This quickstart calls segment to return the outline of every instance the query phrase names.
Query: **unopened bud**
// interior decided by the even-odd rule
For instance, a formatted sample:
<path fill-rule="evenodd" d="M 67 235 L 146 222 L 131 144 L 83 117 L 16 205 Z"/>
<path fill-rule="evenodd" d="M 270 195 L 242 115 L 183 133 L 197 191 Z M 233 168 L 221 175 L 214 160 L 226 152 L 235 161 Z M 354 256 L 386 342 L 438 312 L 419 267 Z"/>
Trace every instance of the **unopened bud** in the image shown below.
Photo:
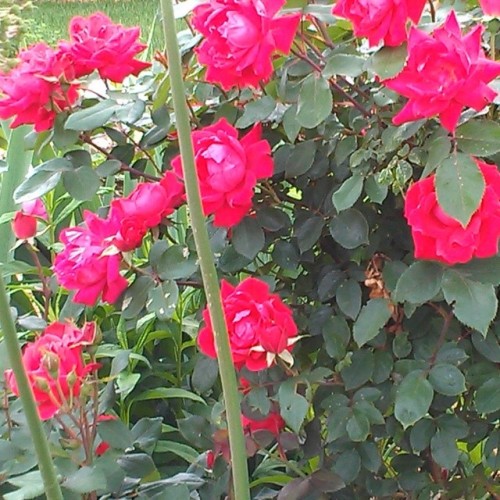
<path fill-rule="evenodd" d="M 78 377 L 75 371 L 73 370 L 68 374 L 67 379 L 67 383 L 70 389 L 74 387 L 74 386 L 78 380 Z"/>
<path fill-rule="evenodd" d="M 45 378 L 41 377 L 34 377 L 33 381 L 34 383 L 35 388 L 42 391 L 47 393 L 51 391 L 50 386 L 48 382 Z"/>
<path fill-rule="evenodd" d="M 42 359 L 42 365 L 54 380 L 58 378 L 59 364 L 60 361 L 58 356 L 52 352 L 48 351 L 44 353 Z"/>

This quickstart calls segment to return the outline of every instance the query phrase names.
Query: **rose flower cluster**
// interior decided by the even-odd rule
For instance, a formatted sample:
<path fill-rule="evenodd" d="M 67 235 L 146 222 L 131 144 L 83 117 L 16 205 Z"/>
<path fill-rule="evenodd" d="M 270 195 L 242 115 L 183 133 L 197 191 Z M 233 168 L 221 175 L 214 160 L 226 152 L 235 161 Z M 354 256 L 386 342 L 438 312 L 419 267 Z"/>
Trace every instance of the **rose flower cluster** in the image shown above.
<path fill-rule="evenodd" d="M 37 132 L 50 129 L 53 125 L 56 115 L 65 110 L 71 109 L 78 99 L 80 84 L 77 79 L 98 70 L 102 78 L 115 82 L 122 82 L 128 75 L 138 75 L 140 71 L 149 67 L 149 63 L 142 62 L 134 58 L 147 46 L 138 42 L 140 28 L 126 28 L 113 22 L 103 13 L 95 13 L 87 18 L 77 17 L 73 18 L 69 27 L 70 41 L 61 41 L 55 50 L 42 42 L 29 47 L 19 53 L 19 64 L 6 74 L 0 75 L 0 94 L 5 95 L 0 100 L 0 119 L 14 118 L 11 124 L 12 128 L 25 124 L 33 124 Z"/>
<path fill-rule="evenodd" d="M 49 325 L 39 337 L 33 342 L 28 343 L 24 348 L 22 358 L 24 367 L 30 383 L 37 406 L 40 419 L 45 420 L 50 419 L 60 411 L 70 411 L 76 403 L 85 379 L 88 375 L 100 366 L 96 363 L 86 363 L 83 356 L 83 350 L 85 346 L 91 345 L 95 342 L 96 328 L 95 323 L 86 323 L 82 329 L 78 329 L 72 322 L 63 323 L 57 322 Z M 14 394 L 19 397 L 18 387 L 12 370 L 6 370 L 5 374 L 7 385 Z"/>

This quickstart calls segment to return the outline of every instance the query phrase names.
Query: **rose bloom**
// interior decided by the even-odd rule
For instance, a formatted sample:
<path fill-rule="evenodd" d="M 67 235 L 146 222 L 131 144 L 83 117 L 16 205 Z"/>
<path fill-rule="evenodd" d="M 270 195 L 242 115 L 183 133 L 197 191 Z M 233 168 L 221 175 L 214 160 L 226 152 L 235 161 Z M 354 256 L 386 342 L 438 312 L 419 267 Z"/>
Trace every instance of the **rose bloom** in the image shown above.
<path fill-rule="evenodd" d="M 298 339 L 297 334 L 297 327 L 293 319 L 292 311 L 284 304 L 278 295 L 270 293 L 268 285 L 262 281 L 254 278 L 247 278 L 235 287 L 222 280 L 221 294 L 229 338 L 230 347 L 234 364 L 239 369 L 245 366 L 253 372 L 267 368 L 273 364 L 277 355 L 288 361 L 291 360 L 290 352 Z M 205 327 L 200 330 L 198 337 L 198 344 L 201 351 L 208 356 L 213 358 L 217 357 L 213 332 L 208 309 L 204 309 L 203 314 Z"/>
<path fill-rule="evenodd" d="M 76 77 L 87 75 L 97 70 L 102 78 L 120 83 L 129 75 L 137 75 L 143 70 L 149 67 L 149 63 L 136 60 L 135 56 L 146 48 L 146 44 L 139 43 L 140 27 L 126 28 L 119 24 L 114 24 L 111 19 L 101 12 L 97 12 L 86 18 L 78 16 L 72 18 L 69 26 L 70 42 L 60 42 L 59 47 L 64 51 L 71 55 L 75 62 Z"/>
<path fill-rule="evenodd" d="M 435 176 L 428 177 L 413 184 L 409 189 L 406 196 L 404 212 L 412 231 L 412 236 L 414 241 L 416 258 L 436 260 L 450 265 L 467 262 L 473 258 L 483 258 L 495 256 L 498 250 L 498 244 L 500 237 L 500 173 L 495 165 L 489 165 L 481 161 L 476 160 L 485 180 L 485 190 L 481 203 L 466 227 L 443 211 L 438 203 L 435 190 Z"/>
<path fill-rule="evenodd" d="M 87 210 L 84 214 L 84 225 L 64 229 L 60 235 L 60 240 L 65 246 L 64 250 L 55 257 L 54 270 L 59 283 L 64 287 L 70 290 L 76 290 L 73 301 L 90 306 L 94 305 L 101 294 L 103 300 L 110 303 L 115 302 L 127 286 L 127 280 L 119 273 L 121 258 L 117 248 L 113 250 L 111 241 L 118 231 L 120 227 L 110 225 L 110 221 L 102 219 Z"/>
<path fill-rule="evenodd" d="M 242 423 L 244 432 L 247 433 L 252 434 L 259 431 L 267 431 L 271 433 L 277 437 L 285 427 L 285 422 L 281 416 L 279 411 L 271 410 L 268 415 L 261 419 L 252 419 L 243 415 L 242 416 Z"/>
<path fill-rule="evenodd" d="M 81 330 L 72 321 L 68 320 L 65 322 L 55 322 L 46 327 L 44 331 L 44 337 L 52 336 L 56 339 L 60 339 L 63 345 L 71 348 L 76 347 L 90 345 L 94 343 L 96 335 L 96 322 L 86 322 Z"/>
<path fill-rule="evenodd" d="M 455 14 L 452 10 L 443 25 L 430 34 L 412 27 L 410 33 L 408 47 L 409 55 L 403 71 L 395 77 L 384 82 L 386 86 L 409 99 L 406 105 L 392 120 L 395 125 L 438 115 L 444 128 L 451 132 L 455 130 L 463 107 L 470 107 L 479 111 L 495 98 L 496 92 L 487 85 L 500 74 L 500 63 L 487 59 L 481 47 L 482 26 L 478 26 L 463 37 Z"/>
<path fill-rule="evenodd" d="M 164 217 L 173 213 L 174 209 L 184 201 L 184 186 L 177 178 L 173 172 L 167 172 L 162 180 L 156 183 L 139 183 L 127 197 L 113 200 L 108 219 L 112 220 L 114 225 L 119 228 L 116 236 L 113 240 L 113 244 L 121 251 L 129 251 L 140 246 L 144 237 L 148 230 L 159 225 Z"/>
<path fill-rule="evenodd" d="M 252 198 L 257 180 L 272 176 L 274 167 L 269 143 L 261 138 L 261 125 L 257 123 L 248 134 L 238 141 L 238 131 L 223 118 L 214 124 L 193 132 L 192 136 L 194 147 L 196 165 L 202 200 L 204 215 L 214 214 L 214 226 L 229 228 L 239 223 L 248 213 L 252 206 Z M 182 157 L 178 156 L 172 160 L 172 165 L 175 172 L 179 177 L 183 177 L 181 162 Z"/>
<path fill-rule="evenodd" d="M 72 58 L 59 50 L 54 50 L 44 43 L 39 43 L 19 52 L 20 63 L 8 73 L 0 75 L 0 95 L 4 94 L 4 98 L 0 99 L 0 119 L 14 118 L 9 127 L 14 128 L 24 124 L 33 124 L 36 132 L 48 130 L 52 127 L 57 113 L 71 107 L 76 101 L 78 97 L 78 85 L 73 82 L 75 76 Z"/>
<path fill-rule="evenodd" d="M 356 37 L 367 37 L 370 46 L 375 46 L 381 41 L 388 46 L 398 46 L 407 40 L 407 24 L 410 19 L 414 24 L 418 24 L 427 0 L 339 0 L 334 6 L 332 11 L 334 15 L 350 20 L 353 25 L 353 32 Z"/>
<path fill-rule="evenodd" d="M 38 409 L 40 419 L 45 420 L 52 418 L 65 404 L 68 409 L 72 401 L 79 396 L 83 380 L 90 371 L 98 367 L 94 364 L 85 365 L 82 358 L 81 346 L 70 347 L 64 343 L 62 339 L 56 336 L 43 334 L 34 342 L 27 344 L 23 351 L 22 361 L 31 386 Z M 19 392 L 16 380 L 12 370 L 7 370 L 5 374 L 8 387 L 18 397 Z"/>
<path fill-rule="evenodd" d="M 484 13 L 488 15 L 493 16 L 500 17 L 500 1 L 498 0 L 479 0 L 479 2 Z"/>
<path fill-rule="evenodd" d="M 37 218 L 47 220 L 48 216 L 43 203 L 40 199 L 29 201 L 22 204 L 21 210 L 17 211 L 12 222 L 12 229 L 17 239 L 26 239 L 34 237 L 37 231 Z"/>
<path fill-rule="evenodd" d="M 258 87 L 260 82 L 268 80 L 273 72 L 272 57 L 276 51 L 288 54 L 300 20 L 300 15 L 296 14 L 283 16 L 275 16 L 285 2 L 281 0 L 211 0 L 198 6 L 194 10 L 193 25 L 205 38 L 196 51 L 200 63 L 207 66 L 206 80 L 210 82 L 217 83 L 227 90 L 234 86 L 242 88 L 249 86 Z"/>

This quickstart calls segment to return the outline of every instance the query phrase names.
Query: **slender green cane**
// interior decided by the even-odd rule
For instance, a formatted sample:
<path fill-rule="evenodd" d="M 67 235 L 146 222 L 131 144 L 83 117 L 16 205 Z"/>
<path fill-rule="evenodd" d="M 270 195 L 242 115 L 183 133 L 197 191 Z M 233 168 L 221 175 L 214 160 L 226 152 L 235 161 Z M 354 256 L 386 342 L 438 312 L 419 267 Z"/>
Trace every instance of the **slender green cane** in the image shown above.
<path fill-rule="evenodd" d="M 8 166 L 8 171 L 2 177 L 0 193 L 0 215 L 14 211 L 17 208 L 13 201 L 13 192 L 24 179 L 32 160 L 32 151 L 25 151 L 25 136 L 31 129 L 27 126 L 22 126 L 10 131 L 7 126 L 7 122 L 2 123 L 8 143 L 6 158 L 6 162 Z M 8 222 L 0 227 L 0 263 L 8 262 L 11 253 L 11 249 L 14 245 L 15 239 Z"/>
<path fill-rule="evenodd" d="M 249 500 L 250 496 L 245 443 L 241 421 L 240 408 L 240 400 L 220 295 L 218 280 L 203 213 L 195 165 L 188 111 L 186 103 L 180 55 L 178 46 L 172 0 L 160 0 L 163 22 L 176 121 L 178 131 L 187 198 L 194 238 L 198 254 L 214 334 L 227 417 L 233 472 L 234 495 L 237 500 Z"/>
<path fill-rule="evenodd" d="M 47 500 L 63 500 L 63 498 L 49 449 L 45 433 L 39 418 L 29 381 L 23 367 L 21 353 L 13 320 L 11 315 L 8 298 L 3 278 L 0 272 L 0 324 L 2 328 L 4 337 L 3 341 L 6 347 L 9 358 L 10 364 L 15 376 L 20 396 L 36 454 L 38 459 L 38 465 L 42 478 L 44 484 L 44 488 Z"/>
<path fill-rule="evenodd" d="M 37 409 L 28 379 L 23 366 L 22 357 L 14 322 L 10 311 L 9 300 L 1 270 L 1 265 L 8 260 L 14 238 L 9 224 L 0 225 L 0 323 L 10 364 L 15 376 L 20 396 L 38 460 L 38 464 L 44 485 L 47 500 L 63 500 L 45 433 L 38 415 Z M 16 206 L 13 200 L 12 194 L 24 177 L 31 160 L 31 155 L 25 152 L 24 143 L 24 135 L 30 130 L 25 127 L 20 127 L 9 134 L 9 143 L 7 157 L 8 170 L 2 175 L 0 206 L 3 213 L 14 211 Z"/>

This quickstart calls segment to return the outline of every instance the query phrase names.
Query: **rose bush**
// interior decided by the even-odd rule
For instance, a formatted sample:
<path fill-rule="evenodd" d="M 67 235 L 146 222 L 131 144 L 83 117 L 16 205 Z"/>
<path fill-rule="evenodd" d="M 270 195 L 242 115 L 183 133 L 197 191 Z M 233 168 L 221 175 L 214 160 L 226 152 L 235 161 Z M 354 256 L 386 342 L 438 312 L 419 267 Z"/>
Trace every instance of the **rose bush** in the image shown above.
<path fill-rule="evenodd" d="M 49 440 L 64 498 L 131 497 L 211 500 L 232 495 L 235 469 L 230 454 L 227 402 L 241 410 L 252 498 L 485 498 L 497 494 L 500 336 L 498 315 L 500 198 L 499 171 L 498 23 L 486 14 L 488 2 L 451 3 L 390 1 L 272 2 L 226 0 L 178 4 L 176 16 L 187 27 L 179 35 L 198 181 L 217 277 L 222 286 L 223 309 L 239 393 L 236 403 L 221 387 L 217 351 L 184 190 L 184 176 L 170 89 L 174 68 L 160 52 L 151 64 L 140 60 L 144 48 L 136 28 L 125 28 L 100 13 L 71 22 L 70 38 L 53 49 L 38 45 L 21 51 L 18 64 L 1 76 L 0 114 L 14 121 L 0 133 L 2 163 L 1 202 L 15 198 L 0 216 L 0 257 L 14 317 L 28 375 Z M 6 371 L 0 416 L 0 495 L 44 495 L 14 377 Z M 27 216 L 16 243 L 9 231 Z M 10 370 L 0 340 L 0 369 Z M 36 200 L 42 200 L 47 213 L 32 211 Z M 34 124 L 34 133 L 20 123 Z"/>

